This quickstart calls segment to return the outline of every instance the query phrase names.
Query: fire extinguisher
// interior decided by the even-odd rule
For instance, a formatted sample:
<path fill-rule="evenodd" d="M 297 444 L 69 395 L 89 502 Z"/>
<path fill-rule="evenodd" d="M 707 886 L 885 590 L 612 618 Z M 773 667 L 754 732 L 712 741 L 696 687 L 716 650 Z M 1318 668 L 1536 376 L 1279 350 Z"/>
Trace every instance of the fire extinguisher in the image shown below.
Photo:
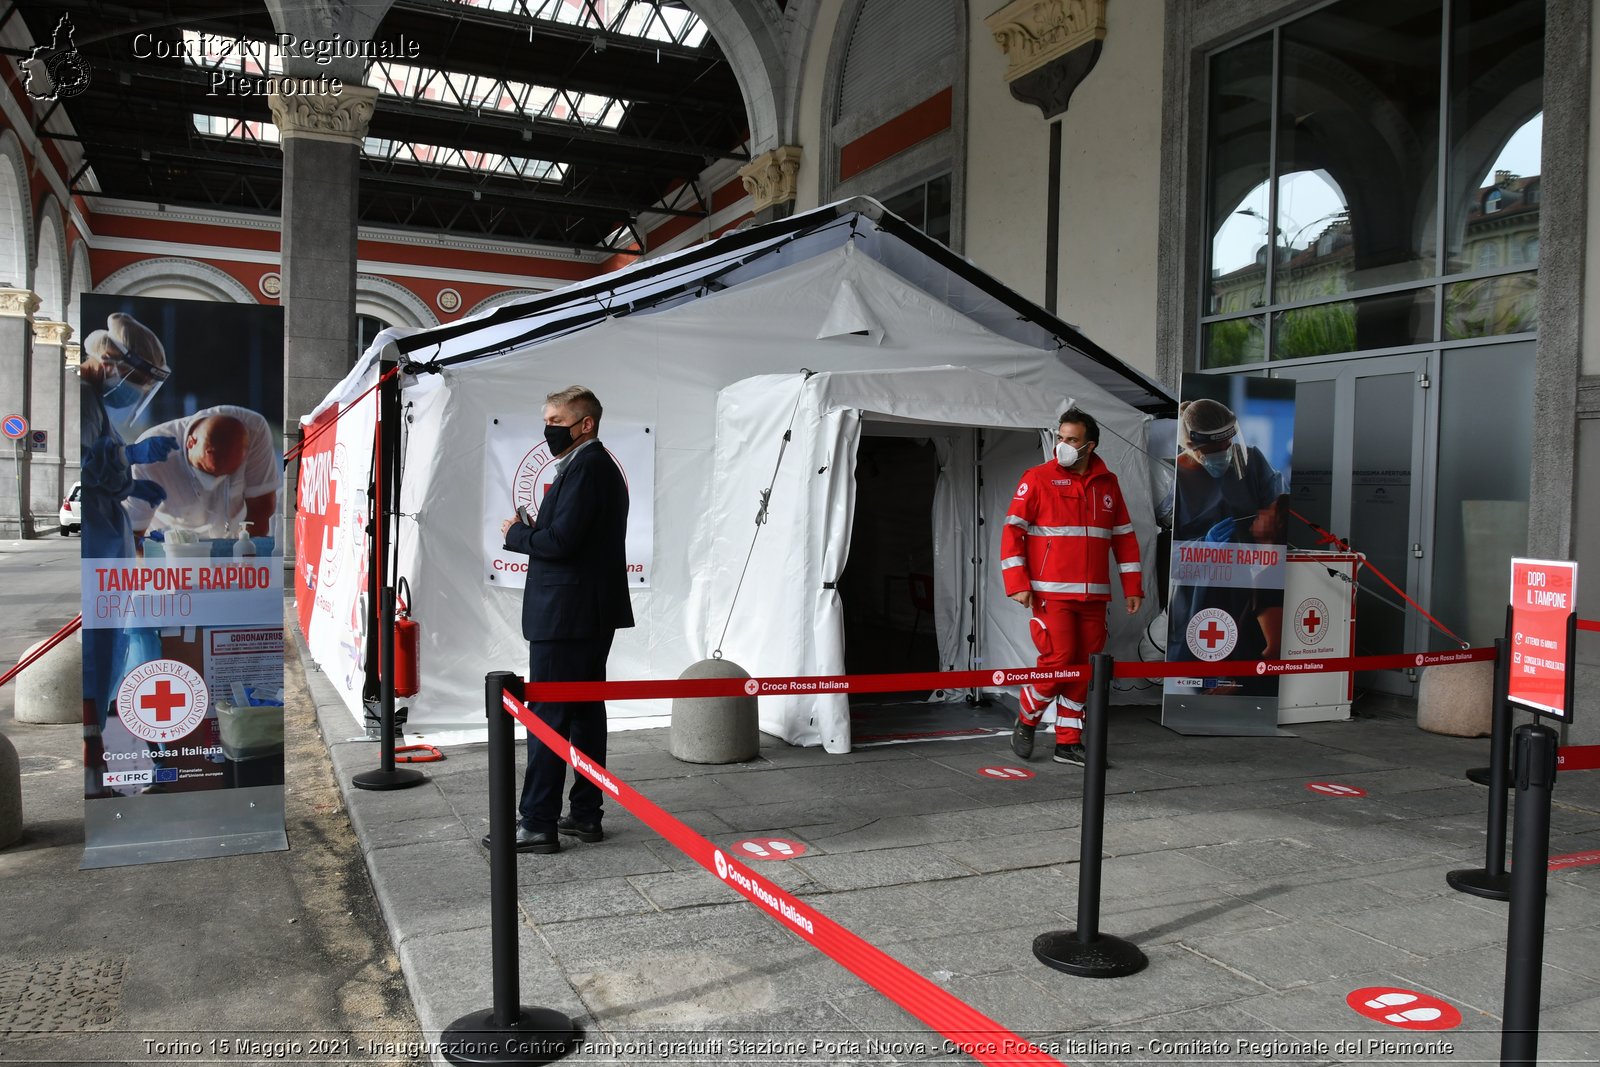
<path fill-rule="evenodd" d="M 397 610 L 394 625 L 394 691 L 397 696 L 408 697 L 416 695 L 420 687 L 418 660 L 420 629 L 419 624 L 409 616 L 409 586 L 405 578 L 400 577 L 397 589 Z"/>

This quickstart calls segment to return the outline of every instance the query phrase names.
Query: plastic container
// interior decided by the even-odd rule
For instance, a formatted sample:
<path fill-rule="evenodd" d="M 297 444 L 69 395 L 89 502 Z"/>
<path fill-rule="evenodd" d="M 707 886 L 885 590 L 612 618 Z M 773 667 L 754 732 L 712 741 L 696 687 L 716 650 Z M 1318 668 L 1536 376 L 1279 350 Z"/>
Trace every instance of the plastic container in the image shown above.
<path fill-rule="evenodd" d="M 257 556 L 258 552 L 255 542 L 249 535 L 249 524 L 245 523 L 241 528 L 232 547 L 233 558 L 253 558 Z"/>
<path fill-rule="evenodd" d="M 220 744 L 225 755 L 232 760 L 244 760 L 277 754 L 284 749 L 284 709 L 282 705 L 239 705 L 228 699 L 221 699 L 215 704 Z"/>

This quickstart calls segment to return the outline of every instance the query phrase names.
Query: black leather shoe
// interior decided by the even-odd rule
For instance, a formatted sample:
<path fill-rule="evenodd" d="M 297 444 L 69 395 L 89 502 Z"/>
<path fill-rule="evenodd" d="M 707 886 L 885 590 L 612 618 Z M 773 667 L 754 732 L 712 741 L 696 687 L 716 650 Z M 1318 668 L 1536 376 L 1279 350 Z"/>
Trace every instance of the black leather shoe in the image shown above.
<path fill-rule="evenodd" d="M 595 843 L 603 840 L 604 836 L 601 825 L 599 821 L 590 822 L 580 821 L 570 816 L 559 817 L 557 824 L 557 829 L 560 834 L 574 837 L 583 842 Z"/>
<path fill-rule="evenodd" d="M 1035 726 L 1026 725 L 1019 716 L 1012 733 L 1010 742 L 1012 750 L 1020 759 L 1027 760 L 1031 758 L 1034 748 Z"/>
<path fill-rule="evenodd" d="M 559 852 L 561 848 L 559 838 L 555 833 L 530 831 L 518 825 L 515 837 L 515 850 L 520 853 L 549 854 Z M 485 848 L 490 848 L 490 835 L 485 834 L 480 841 Z"/>

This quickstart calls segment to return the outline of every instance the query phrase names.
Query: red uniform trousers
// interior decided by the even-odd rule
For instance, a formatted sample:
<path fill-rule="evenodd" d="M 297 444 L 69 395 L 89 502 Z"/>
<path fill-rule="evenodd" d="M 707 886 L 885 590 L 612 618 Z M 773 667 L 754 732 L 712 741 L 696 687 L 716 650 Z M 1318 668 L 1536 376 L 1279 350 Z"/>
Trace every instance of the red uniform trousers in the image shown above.
<path fill-rule="evenodd" d="M 1107 639 L 1107 600 L 1040 599 L 1035 593 L 1029 629 L 1039 653 L 1036 668 L 1043 670 L 1055 670 L 1075 665 L 1087 665 L 1090 656 L 1103 650 Z M 1025 725 L 1037 726 L 1053 699 L 1059 701 L 1056 723 L 1056 741 L 1060 744 L 1079 743 L 1089 682 L 1086 666 L 1084 676 L 1073 681 L 1045 681 L 1025 685 L 1020 692 L 1021 718 Z"/>

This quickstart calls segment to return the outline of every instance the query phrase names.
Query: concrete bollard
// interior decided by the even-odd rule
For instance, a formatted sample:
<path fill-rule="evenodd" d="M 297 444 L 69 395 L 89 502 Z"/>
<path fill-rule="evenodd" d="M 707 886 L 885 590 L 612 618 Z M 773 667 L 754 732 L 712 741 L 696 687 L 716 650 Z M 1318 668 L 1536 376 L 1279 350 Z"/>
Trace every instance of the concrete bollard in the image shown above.
<path fill-rule="evenodd" d="M 67 637 L 48 653 L 21 672 L 16 678 L 15 717 L 17 721 L 36 724 L 62 724 L 81 723 L 83 717 L 82 704 L 82 630 Z M 45 642 L 39 642 L 25 651 L 24 658 Z"/>
<path fill-rule="evenodd" d="M 1481 737 L 1491 734 L 1495 667 L 1492 661 L 1466 663 L 1433 665 L 1423 669 L 1419 683 L 1417 703 L 1418 726 L 1425 731 L 1460 737 Z"/>
<path fill-rule="evenodd" d="M 14 746 L 4 734 L 0 734 L 0 849 L 5 849 L 22 837 L 22 813 L 19 757 Z"/>
<path fill-rule="evenodd" d="M 722 697 L 681 697 L 673 699 L 669 748 L 674 757 L 685 762 L 700 764 L 720 764 L 744 761 L 758 757 L 760 749 L 757 698 L 753 695 Z M 750 676 L 742 668 L 726 659 L 705 659 L 693 664 L 680 675 L 681 679 L 735 678 L 744 679 Z"/>

